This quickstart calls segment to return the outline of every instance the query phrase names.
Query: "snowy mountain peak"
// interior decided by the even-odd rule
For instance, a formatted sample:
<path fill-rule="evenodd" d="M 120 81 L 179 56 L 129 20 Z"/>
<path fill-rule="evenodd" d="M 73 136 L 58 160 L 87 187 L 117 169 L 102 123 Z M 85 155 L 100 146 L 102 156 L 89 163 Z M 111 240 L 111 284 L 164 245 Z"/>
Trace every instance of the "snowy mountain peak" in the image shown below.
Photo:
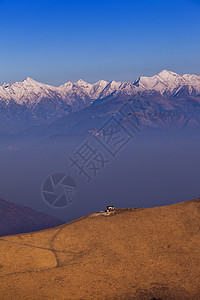
<path fill-rule="evenodd" d="M 21 85 L 24 86 L 36 86 L 40 85 L 40 86 L 44 85 L 45 87 L 45 84 L 43 84 L 37 81 L 30 77 L 28 77 L 21 82 L 18 82 L 12 83 L 16 85 L 17 84 L 21 86 Z"/>
<path fill-rule="evenodd" d="M 166 78 L 170 76 L 179 76 L 177 77 L 181 76 L 176 73 L 171 71 L 165 70 L 161 71 L 157 76 L 158 76 Z"/>
<path fill-rule="evenodd" d="M 115 80 L 112 81 L 109 83 L 112 88 L 114 89 L 118 89 L 122 83 L 121 81 L 117 82 L 119 81 L 113 81 Z"/>
<path fill-rule="evenodd" d="M 158 74 L 151 77 L 140 77 L 134 84 L 138 86 L 141 90 L 149 90 L 149 91 L 153 90 L 158 92 L 162 94 L 167 93 L 172 93 L 176 90 L 179 89 L 185 85 L 186 85 L 190 84 L 185 80 L 184 76 L 179 75 L 176 73 L 171 71 L 165 70 L 164 70 Z"/>
<path fill-rule="evenodd" d="M 69 81 L 59 86 L 58 89 L 65 87 L 73 86 L 75 84 L 71 81 Z"/>
<path fill-rule="evenodd" d="M 102 85 L 106 86 L 108 83 L 108 82 L 104 80 L 100 80 L 95 83 L 93 84 L 96 85 Z"/>
<path fill-rule="evenodd" d="M 28 77 L 22 82 L 27 82 L 25 81 L 30 82 L 37 82 L 35 80 L 30 77 Z"/>
<path fill-rule="evenodd" d="M 88 83 L 82 79 L 79 79 L 76 83 L 76 85 L 83 86 L 85 86 L 92 85 Z"/>

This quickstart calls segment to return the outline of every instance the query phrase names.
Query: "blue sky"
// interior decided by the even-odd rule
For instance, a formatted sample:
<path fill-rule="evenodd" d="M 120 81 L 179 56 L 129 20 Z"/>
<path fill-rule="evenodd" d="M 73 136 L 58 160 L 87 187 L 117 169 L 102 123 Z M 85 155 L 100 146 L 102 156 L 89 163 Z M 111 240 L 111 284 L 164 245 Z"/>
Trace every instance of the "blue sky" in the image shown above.
<path fill-rule="evenodd" d="M 141 1 L 118 1 L 108 0 L 96 1 L 86 0 L 82 1 L 78 0 L 42 0 L 28 1 L 0 0 L 0 84 L 7 82 L 20 81 L 29 76 L 41 82 L 58 85 L 70 80 L 76 81 L 81 78 L 89 82 L 93 82 L 100 79 L 111 80 L 125 80 L 132 81 L 141 75 L 149 76 L 159 72 L 164 68 L 179 73 L 191 73 L 200 74 L 200 1 L 196 0 L 168 1 L 163 0 Z"/>

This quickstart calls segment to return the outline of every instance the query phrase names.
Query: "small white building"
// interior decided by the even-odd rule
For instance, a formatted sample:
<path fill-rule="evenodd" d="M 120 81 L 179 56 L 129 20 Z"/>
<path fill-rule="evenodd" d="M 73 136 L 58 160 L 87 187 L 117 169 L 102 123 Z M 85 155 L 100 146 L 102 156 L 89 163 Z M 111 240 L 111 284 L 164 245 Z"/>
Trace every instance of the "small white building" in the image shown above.
<path fill-rule="evenodd" d="M 113 206 L 107 206 L 107 210 L 105 211 L 109 212 L 114 210 L 116 208 Z"/>

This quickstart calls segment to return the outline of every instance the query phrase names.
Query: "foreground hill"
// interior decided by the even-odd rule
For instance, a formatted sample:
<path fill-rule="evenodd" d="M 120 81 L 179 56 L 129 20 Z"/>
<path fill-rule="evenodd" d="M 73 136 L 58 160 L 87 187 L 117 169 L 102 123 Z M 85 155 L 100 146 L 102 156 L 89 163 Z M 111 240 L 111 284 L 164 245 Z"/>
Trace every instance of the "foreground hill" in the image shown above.
<path fill-rule="evenodd" d="M 53 229 L 32 233 L 0 238 L 0 283 L 1 299 L 200 299 L 200 199 L 164 207 L 126 210 L 118 210 L 112 213 L 98 213 L 92 214 L 70 223 Z"/>
<path fill-rule="evenodd" d="M 0 199 L 0 236 L 15 234 L 24 233 L 45 229 L 54 227 L 62 224 L 62 221 L 56 218 L 34 210 L 30 208 L 25 207 Z"/>

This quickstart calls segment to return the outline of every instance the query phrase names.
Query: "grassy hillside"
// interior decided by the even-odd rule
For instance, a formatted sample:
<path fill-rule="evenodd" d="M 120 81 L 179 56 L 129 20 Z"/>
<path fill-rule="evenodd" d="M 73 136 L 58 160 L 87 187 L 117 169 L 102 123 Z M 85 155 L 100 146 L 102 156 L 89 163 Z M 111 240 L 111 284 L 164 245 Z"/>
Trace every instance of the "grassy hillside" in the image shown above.
<path fill-rule="evenodd" d="M 200 199 L 195 200 L 164 207 L 149 208 L 130 210 L 120 210 L 113 213 L 95 213 L 65 225 L 56 228 L 38 232 L 0 238 L 0 285 L 1 299 L 154 299 L 200 299 Z"/>

